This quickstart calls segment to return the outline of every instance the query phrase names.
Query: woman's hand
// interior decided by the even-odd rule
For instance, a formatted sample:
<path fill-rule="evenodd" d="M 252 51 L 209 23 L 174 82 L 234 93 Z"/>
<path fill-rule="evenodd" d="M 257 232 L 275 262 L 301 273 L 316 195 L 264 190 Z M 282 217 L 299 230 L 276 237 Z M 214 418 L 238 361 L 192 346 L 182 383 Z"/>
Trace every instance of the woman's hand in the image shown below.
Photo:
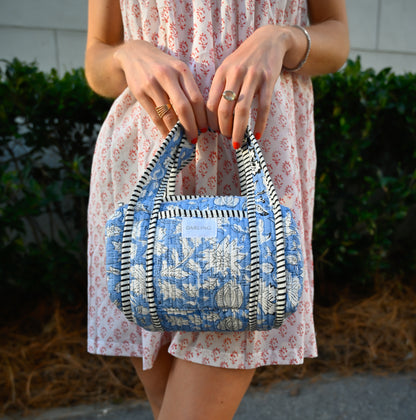
<path fill-rule="evenodd" d="M 274 86 L 281 72 L 282 67 L 295 68 L 305 56 L 307 49 L 307 40 L 304 33 L 298 28 L 269 25 L 259 28 L 230 55 L 225 59 L 216 72 L 207 103 L 207 112 L 209 127 L 232 139 L 234 148 L 238 148 L 241 144 L 248 121 L 249 113 L 254 97 L 258 98 L 257 117 L 254 130 L 256 137 L 260 138 L 265 128 L 269 112 Z M 308 0 L 309 20 L 311 24 L 308 28 L 312 47 L 307 61 L 299 73 L 310 76 L 335 72 L 344 64 L 349 52 L 349 44 L 347 14 L 344 0 Z M 224 90 L 234 91 L 237 96 L 236 101 L 228 101 L 221 96 Z"/>
<path fill-rule="evenodd" d="M 180 120 L 190 141 L 196 143 L 199 129 L 202 133 L 207 130 L 207 120 L 204 100 L 191 72 L 185 63 L 165 53 L 146 41 L 139 40 L 135 41 L 128 41 L 117 48 L 113 58 L 118 61 L 125 75 L 127 84 L 133 94 L 147 112 L 162 134 L 165 137 L 178 120 Z M 158 106 L 171 103 L 172 107 L 161 119 L 154 108 Z"/>
<path fill-rule="evenodd" d="M 207 103 L 207 113 L 209 127 L 214 130 L 218 130 L 225 136 L 232 139 L 234 149 L 240 147 L 248 121 L 253 99 L 257 95 L 258 102 L 257 117 L 254 130 L 256 138 L 260 138 L 266 125 L 275 84 L 281 72 L 283 62 L 286 53 L 291 46 L 292 38 L 290 34 L 291 29 L 270 25 L 259 28 L 230 55 L 223 62 L 218 68 L 213 80 Z M 225 90 L 230 90 L 236 93 L 237 97 L 235 101 L 228 101 L 221 96 Z M 305 51 L 307 46 L 305 41 Z"/>
<path fill-rule="evenodd" d="M 128 86 L 135 97 L 141 104 L 150 116 L 164 138 L 179 119 L 183 125 L 189 140 L 195 142 L 198 136 L 198 129 L 202 132 L 208 128 L 204 100 L 188 67 L 181 61 L 167 54 L 148 42 L 141 40 L 124 42 L 123 26 L 119 0 L 89 0 L 88 27 L 85 67 L 87 79 L 91 87 L 99 94 L 110 97 L 116 97 Z M 161 119 L 154 108 L 169 103 L 173 106 Z"/>

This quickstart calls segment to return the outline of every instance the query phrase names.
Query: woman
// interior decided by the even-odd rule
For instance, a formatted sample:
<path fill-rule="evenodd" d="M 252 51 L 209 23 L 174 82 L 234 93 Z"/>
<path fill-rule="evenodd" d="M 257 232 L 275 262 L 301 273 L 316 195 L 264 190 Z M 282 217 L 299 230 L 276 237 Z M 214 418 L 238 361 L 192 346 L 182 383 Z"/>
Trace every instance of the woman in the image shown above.
<path fill-rule="evenodd" d="M 316 357 L 316 345 L 312 314 L 313 288 L 313 271 L 311 245 L 315 163 L 312 90 L 309 76 L 336 71 L 346 60 L 349 49 L 347 20 L 344 0 L 248 0 L 244 1 L 196 0 L 89 0 L 89 22 L 86 55 L 86 74 L 91 87 L 101 95 L 117 98 L 102 128 L 97 142 L 92 171 L 89 214 L 89 331 L 88 351 L 99 354 L 129 356 L 145 389 L 156 419 L 232 419 L 258 365 L 301 364 L 305 357 Z M 239 333 L 150 333 L 128 322 L 109 300 L 106 288 L 104 245 L 104 225 L 117 203 L 126 201 L 147 164 L 178 119 L 184 126 L 188 139 L 197 144 L 197 159 L 181 173 L 179 187 L 184 194 L 225 195 L 238 193 L 238 179 L 232 153 L 240 146 L 247 123 L 251 126 L 261 146 L 282 204 L 292 209 L 301 231 L 306 266 L 302 301 L 297 312 L 286 320 L 281 328 L 267 332 Z"/>

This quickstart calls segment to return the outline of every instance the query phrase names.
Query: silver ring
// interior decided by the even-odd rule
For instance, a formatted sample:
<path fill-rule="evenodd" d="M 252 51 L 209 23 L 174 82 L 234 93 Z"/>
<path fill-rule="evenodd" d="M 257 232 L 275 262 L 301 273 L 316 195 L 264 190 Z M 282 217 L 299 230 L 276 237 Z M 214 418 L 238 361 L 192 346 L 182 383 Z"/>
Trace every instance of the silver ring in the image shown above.
<path fill-rule="evenodd" d="M 225 90 L 222 95 L 224 99 L 231 102 L 236 100 L 237 99 L 237 95 L 234 91 L 230 90 Z"/>
<path fill-rule="evenodd" d="M 160 119 L 162 119 L 166 114 L 172 107 L 173 106 L 169 103 L 168 103 L 156 107 L 155 109 Z"/>

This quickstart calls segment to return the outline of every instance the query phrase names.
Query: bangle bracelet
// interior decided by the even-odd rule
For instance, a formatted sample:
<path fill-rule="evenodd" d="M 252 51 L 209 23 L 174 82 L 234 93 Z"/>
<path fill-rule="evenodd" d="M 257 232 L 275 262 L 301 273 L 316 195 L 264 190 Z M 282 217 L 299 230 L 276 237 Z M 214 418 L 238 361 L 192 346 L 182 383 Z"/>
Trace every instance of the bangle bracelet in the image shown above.
<path fill-rule="evenodd" d="M 303 58 L 298 64 L 296 67 L 292 68 L 288 68 L 284 66 L 283 65 L 282 69 L 288 72 L 296 72 L 303 68 L 309 56 L 311 49 L 311 38 L 308 31 L 303 27 L 298 25 L 292 25 L 292 27 L 300 29 L 305 34 L 307 41 L 307 47 L 306 52 Z"/>

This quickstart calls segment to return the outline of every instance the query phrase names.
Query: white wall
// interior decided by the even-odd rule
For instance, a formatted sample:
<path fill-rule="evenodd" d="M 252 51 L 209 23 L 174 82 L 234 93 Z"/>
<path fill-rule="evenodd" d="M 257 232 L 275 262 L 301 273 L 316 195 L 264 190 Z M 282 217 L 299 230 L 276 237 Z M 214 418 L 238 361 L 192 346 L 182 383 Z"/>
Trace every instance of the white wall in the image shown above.
<path fill-rule="evenodd" d="M 16 57 L 26 61 L 37 60 L 41 69 L 47 70 L 53 67 L 58 68 L 60 72 L 76 67 L 83 66 L 83 56 L 86 36 L 88 0 L 0 0 L 0 58 L 9 59 Z M 378 70 L 390 66 L 398 73 L 409 71 L 416 73 L 416 0 L 346 0 L 350 25 L 351 41 L 351 58 L 361 55 L 363 67 L 372 67 Z"/>
<path fill-rule="evenodd" d="M 372 67 L 378 70 L 391 66 L 396 73 L 411 72 L 416 72 L 416 0 L 346 0 L 350 29 L 351 51 L 350 55 L 352 59 L 360 54 L 364 67 Z"/>
<path fill-rule="evenodd" d="M 11 59 L 15 57 L 27 61 L 37 60 L 39 67 L 43 70 L 48 70 L 53 67 L 63 71 L 78 67 L 83 66 L 83 57 L 86 37 L 88 0 L 0 0 L 0 59 Z"/>

